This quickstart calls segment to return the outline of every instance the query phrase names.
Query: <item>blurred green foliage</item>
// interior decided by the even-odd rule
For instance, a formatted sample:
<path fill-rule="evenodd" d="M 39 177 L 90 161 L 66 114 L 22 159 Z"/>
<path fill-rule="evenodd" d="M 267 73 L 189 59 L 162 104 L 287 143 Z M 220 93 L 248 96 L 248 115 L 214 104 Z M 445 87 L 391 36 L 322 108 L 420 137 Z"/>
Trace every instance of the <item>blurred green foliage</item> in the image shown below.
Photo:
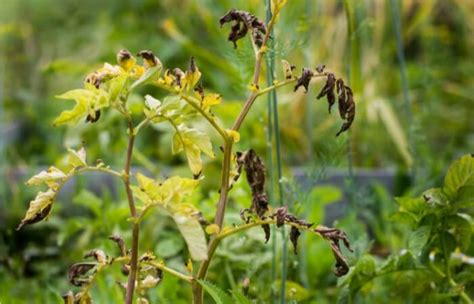
<path fill-rule="evenodd" d="M 67 106 L 53 96 L 81 85 L 84 76 L 105 61 L 114 62 L 117 50 L 126 48 L 134 52 L 143 49 L 151 49 L 169 66 L 186 66 L 190 56 L 194 56 L 203 74 L 204 87 L 224 95 L 224 102 L 215 109 L 227 126 L 238 112 L 246 94 L 253 63 L 251 44 L 242 41 L 236 50 L 226 40 L 226 32 L 219 29 L 217 19 L 233 6 L 264 17 L 263 1 L 149 0 L 112 1 L 3 0 L 0 11 L 0 190 L 0 301 L 7 303 L 54 303 L 62 301 L 58 295 L 71 288 L 66 279 L 67 267 L 81 258 L 88 249 L 99 248 L 112 252 L 117 249 L 105 238 L 113 232 L 129 238 L 125 198 L 118 185 L 89 192 L 90 184 L 81 177 L 68 194 L 61 197 L 49 221 L 18 232 L 14 231 L 33 192 L 22 185 L 35 167 L 61 162 L 67 147 L 80 145 L 83 140 L 92 159 L 101 158 L 109 164 L 122 166 L 125 128 L 114 112 L 107 112 L 97 126 L 83 124 L 76 128 L 52 128 L 52 120 Z M 473 4 L 470 0 L 342 1 L 305 0 L 289 2 L 275 30 L 275 54 L 277 61 L 277 79 L 282 77 L 279 60 L 284 58 L 300 68 L 306 63 L 313 67 L 320 63 L 351 81 L 356 93 L 357 115 L 350 137 L 333 137 L 339 126 L 334 116 L 326 115 L 326 105 L 315 98 L 316 88 L 306 95 L 287 91 L 278 92 L 283 155 L 286 164 L 306 166 L 320 173 L 327 167 L 347 168 L 349 147 L 353 167 L 396 168 L 403 178 L 411 161 L 415 170 L 415 185 L 409 180 L 396 189 L 398 195 L 409 193 L 417 195 L 429 187 L 440 186 L 448 164 L 459 155 L 474 151 L 474 113 Z M 363 188 L 351 183 L 303 189 L 289 178 L 286 196 L 294 205 L 295 212 L 318 224 L 326 220 L 325 206 L 331 205 L 348 191 L 350 203 L 346 214 L 334 223 L 347 232 L 356 249 L 350 260 L 355 267 L 345 284 L 355 284 L 354 273 L 372 280 L 370 284 L 357 287 L 359 302 L 377 302 L 393 295 L 395 283 L 408 293 L 398 295 L 415 301 L 432 286 L 428 284 L 412 285 L 413 281 L 428 282 L 427 272 L 410 272 L 404 276 L 392 275 L 376 278 L 385 265 L 412 258 L 402 254 L 391 260 L 385 258 L 410 246 L 410 228 L 390 220 L 398 206 L 381 184 Z M 239 290 L 245 278 L 250 277 L 249 297 L 264 301 L 270 297 L 270 287 L 278 289 L 279 282 L 271 282 L 272 245 L 263 243 L 263 233 L 259 229 L 224 241 L 208 277 L 224 290 Z M 303 235 L 299 255 L 289 254 L 288 278 L 300 303 L 331 303 L 345 297 L 332 273 L 333 259 L 327 244 L 311 235 Z M 153 250 L 172 267 L 185 271 L 185 246 L 171 221 L 156 212 L 145 221 L 140 251 Z M 166 130 L 146 130 L 137 143 L 140 153 L 135 155 L 134 163 L 157 175 L 180 171 L 186 159 L 172 156 Z M 241 131 L 240 149 L 252 147 L 263 154 L 266 147 L 265 137 L 266 105 L 262 100 L 256 103 Z M 207 178 L 202 192 L 193 195 L 193 201 L 209 219 L 217 199 L 213 181 L 219 178 L 219 162 L 209 162 L 204 172 Z M 189 288 L 168 275 L 149 298 L 151 302 L 189 303 Z M 98 303 L 122 302 L 122 292 L 115 282 L 120 270 L 102 277 L 92 294 Z M 400 24 L 412 117 L 408 119 L 403 97 L 395 31 L 397 20 Z M 231 210 L 227 223 L 239 223 L 238 210 L 247 206 L 250 199 L 249 190 L 240 182 L 231 193 Z M 462 282 L 472 275 L 472 270 L 460 272 Z M 286 169 L 285 176 L 292 177 L 291 169 Z M 472 245 L 464 253 L 473 255 Z M 393 3 L 398 7 L 400 15 L 395 14 Z"/>

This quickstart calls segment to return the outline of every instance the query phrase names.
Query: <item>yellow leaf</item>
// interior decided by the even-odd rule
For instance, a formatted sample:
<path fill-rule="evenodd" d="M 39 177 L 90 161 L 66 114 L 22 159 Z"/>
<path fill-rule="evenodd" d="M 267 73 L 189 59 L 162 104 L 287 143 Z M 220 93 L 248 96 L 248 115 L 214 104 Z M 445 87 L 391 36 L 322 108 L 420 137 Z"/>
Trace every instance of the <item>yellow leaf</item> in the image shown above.
<path fill-rule="evenodd" d="M 220 230 L 218 225 L 215 224 L 212 224 L 208 225 L 205 229 L 206 233 L 210 235 L 217 234 L 219 233 L 219 229 Z"/>
<path fill-rule="evenodd" d="M 190 274 L 193 274 L 193 264 L 191 259 L 188 259 L 188 260 L 185 265 L 187 269 Z"/>
<path fill-rule="evenodd" d="M 228 136 L 232 138 L 233 142 L 235 143 L 240 141 L 240 136 L 239 132 L 235 131 L 236 130 L 227 129 L 226 131 Z"/>
<path fill-rule="evenodd" d="M 203 109 L 207 109 L 212 106 L 217 105 L 221 103 L 221 95 L 214 93 L 210 93 L 205 96 L 202 101 L 202 107 Z"/>
<path fill-rule="evenodd" d="M 201 76 L 201 73 L 195 63 L 194 58 L 195 57 L 191 57 L 191 60 L 189 68 L 186 72 L 185 74 L 184 81 L 184 85 L 187 89 L 188 90 L 194 88 Z"/>
<path fill-rule="evenodd" d="M 173 137 L 172 152 L 174 154 L 178 153 L 184 150 L 187 158 L 189 167 L 194 175 L 197 175 L 201 173 L 202 167 L 201 152 L 203 152 L 212 158 L 215 156 L 212 149 L 212 145 L 210 139 L 208 135 L 196 129 L 188 128 L 181 124 Z"/>

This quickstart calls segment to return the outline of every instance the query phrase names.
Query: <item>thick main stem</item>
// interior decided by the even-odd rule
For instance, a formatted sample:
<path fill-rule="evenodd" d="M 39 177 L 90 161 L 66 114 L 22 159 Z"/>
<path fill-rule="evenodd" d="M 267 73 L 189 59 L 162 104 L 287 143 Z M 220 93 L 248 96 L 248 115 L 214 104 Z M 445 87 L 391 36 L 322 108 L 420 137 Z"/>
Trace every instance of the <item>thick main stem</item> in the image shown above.
<path fill-rule="evenodd" d="M 128 143 L 126 160 L 124 170 L 124 175 L 123 179 L 129 205 L 130 213 L 133 219 L 132 244 L 130 264 L 130 271 L 128 279 L 126 294 L 126 304 L 132 304 L 137 270 L 138 251 L 139 229 L 139 224 L 136 220 L 137 215 L 134 201 L 133 194 L 130 187 L 130 169 L 135 137 L 133 125 L 131 118 L 128 118 L 128 125 L 129 139 Z"/>
<path fill-rule="evenodd" d="M 238 131 L 247 114 L 258 96 L 258 86 L 260 75 L 263 56 L 264 56 L 267 42 L 270 36 L 270 32 L 275 22 L 274 16 L 267 25 L 267 31 L 262 43 L 262 45 L 256 54 L 256 59 L 253 77 L 252 78 L 252 91 L 245 102 L 244 106 L 233 125 L 231 130 Z M 220 228 L 222 228 L 227 202 L 228 195 L 230 166 L 232 153 L 232 148 L 233 140 L 227 137 L 224 137 L 225 141 L 224 146 L 224 154 L 223 165 L 220 189 L 220 195 L 215 218 L 215 223 Z M 208 255 L 207 259 L 201 263 L 196 279 L 205 279 L 211 261 L 219 243 L 219 239 L 213 236 L 208 248 Z M 193 304 L 199 304 L 203 303 L 203 290 L 201 285 L 197 281 L 193 281 Z"/>

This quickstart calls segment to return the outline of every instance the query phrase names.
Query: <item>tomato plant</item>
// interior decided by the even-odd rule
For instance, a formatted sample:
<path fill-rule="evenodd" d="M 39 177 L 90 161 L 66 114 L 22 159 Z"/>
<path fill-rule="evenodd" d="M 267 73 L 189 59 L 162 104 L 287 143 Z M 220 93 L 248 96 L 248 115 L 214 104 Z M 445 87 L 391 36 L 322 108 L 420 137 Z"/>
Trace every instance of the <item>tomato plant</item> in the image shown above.
<path fill-rule="evenodd" d="M 325 71 L 325 65 L 320 65 L 314 69 L 303 67 L 300 76 L 296 74 L 295 67 L 286 61 L 282 62 L 283 78 L 266 87 L 260 88 L 260 79 L 263 59 L 268 51 L 267 43 L 272 38 L 270 34 L 286 1 L 280 0 L 273 3 L 272 16 L 267 24 L 248 12 L 232 9 L 219 20 L 220 26 L 231 24 L 228 40 L 236 47 L 239 40 L 248 36 L 253 46 L 255 58 L 254 72 L 248 88 L 249 92 L 241 110 L 230 128 L 224 127 L 219 119 L 213 113 L 212 107 L 224 101 L 222 96 L 203 87 L 201 82 L 202 74 L 193 58 L 185 71 L 177 67 L 164 69 L 160 59 L 150 50 L 139 51 L 137 56 L 143 59 L 141 65 L 128 50 L 121 50 L 117 55 L 117 65 L 105 63 L 103 67 L 86 76 L 83 88 L 71 90 L 57 97 L 61 99 L 74 100 L 76 104 L 72 109 L 64 111 L 54 120 L 54 125 L 76 125 L 83 121 L 99 126 L 104 111 L 118 111 L 123 118 L 128 144 L 125 152 L 125 163 L 122 170 L 113 169 L 101 160 L 88 161 L 85 146 L 68 150 L 68 164 L 62 167 L 52 167 L 33 176 L 26 184 L 46 186 L 46 190 L 39 192 L 31 204 L 18 228 L 41 221 L 50 216 L 57 194 L 70 178 L 87 171 L 96 171 L 110 175 L 122 181 L 126 193 L 130 215 L 131 242 L 127 243 L 118 235 L 111 235 L 109 239 L 117 244 L 119 254 L 111 254 L 99 249 L 93 250 L 84 256 L 92 260 L 71 265 L 68 275 L 70 283 L 82 289 L 75 293 L 71 291 L 64 296 L 66 303 L 88 303 L 92 301 L 89 292 L 97 275 L 113 264 L 120 264 L 124 274 L 128 276 L 127 282 L 121 283 L 125 291 L 125 303 L 132 303 L 135 295 L 139 303 L 147 303 L 146 292 L 161 282 L 164 274 L 171 275 L 192 285 L 194 303 L 203 303 L 203 287 L 214 297 L 220 294 L 212 284 L 205 281 L 208 270 L 220 242 L 225 238 L 254 227 L 262 227 L 267 242 L 270 236 L 270 225 L 289 226 L 289 236 L 296 254 L 300 231 L 318 234 L 329 243 L 336 262 L 335 274 L 342 277 L 350 270 L 340 247 L 340 241 L 350 250 L 349 240 L 343 231 L 307 222 L 289 213 L 286 207 L 270 209 L 265 182 L 265 167 L 261 158 L 251 149 L 235 152 L 234 147 L 240 138 L 239 131 L 254 103 L 259 97 L 283 86 L 294 85 L 294 90 L 304 89 L 306 93 L 312 81 L 325 78 L 325 83 L 317 98 L 327 97 L 330 112 L 337 99 L 339 114 L 343 122 L 337 136 L 350 128 L 355 116 L 355 103 L 351 88 L 333 74 Z M 173 130 L 171 149 L 173 154 L 184 153 L 191 173 L 189 177 L 176 176 L 153 178 L 142 173 L 132 171 L 132 157 L 135 147 L 135 140 L 142 130 L 151 124 L 168 124 Z M 153 252 L 139 252 L 140 225 L 151 209 L 158 209 L 173 219 L 186 243 L 190 258 L 187 264 L 188 273 L 183 273 L 167 266 L 165 261 L 157 259 Z M 203 165 L 202 154 L 212 158 L 217 157 L 209 135 L 191 125 L 196 119 L 204 119 L 219 135 L 222 154 L 221 180 L 214 186 L 220 190 L 215 215 L 211 222 L 204 218 L 198 207 L 187 202 L 187 198 L 205 177 L 202 173 Z M 225 226 L 224 221 L 229 192 L 244 170 L 252 195 L 252 200 L 247 208 L 241 211 L 242 224 L 236 226 Z M 141 97 L 141 115 L 136 115 L 130 108 L 129 97 L 140 89 L 152 86 L 166 92 L 167 96 L 159 99 L 147 94 Z"/>

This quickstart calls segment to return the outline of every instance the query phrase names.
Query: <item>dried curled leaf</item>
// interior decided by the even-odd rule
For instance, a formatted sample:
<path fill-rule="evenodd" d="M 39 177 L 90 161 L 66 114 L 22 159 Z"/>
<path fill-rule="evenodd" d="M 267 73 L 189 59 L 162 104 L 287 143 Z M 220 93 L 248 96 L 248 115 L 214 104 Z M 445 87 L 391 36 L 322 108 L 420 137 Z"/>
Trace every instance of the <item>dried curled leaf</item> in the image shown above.
<path fill-rule="evenodd" d="M 351 247 L 347 236 L 345 232 L 336 228 L 331 228 L 320 226 L 314 230 L 324 238 L 330 242 L 331 248 L 334 256 L 336 260 L 336 269 L 335 273 L 337 276 L 341 276 L 345 275 L 349 271 L 349 267 L 345 258 L 340 248 L 339 241 L 343 241 L 344 245 L 349 251 L 353 251 Z"/>
<path fill-rule="evenodd" d="M 345 97 L 344 108 L 343 107 L 344 112 L 341 115 L 345 121 L 336 135 L 337 136 L 338 136 L 343 132 L 349 129 L 351 126 L 354 120 L 355 116 L 355 103 L 353 97 L 353 93 L 351 89 L 347 86 L 343 87 Z"/>
<path fill-rule="evenodd" d="M 126 71 L 130 71 L 135 64 L 136 64 L 136 60 L 128 50 L 124 49 L 123 49 L 119 51 L 116 57 L 117 58 L 117 62 L 121 68 L 122 68 Z"/>
<path fill-rule="evenodd" d="M 297 245 L 298 239 L 301 233 L 300 233 L 299 229 L 294 226 L 291 226 L 290 235 L 290 241 L 292 242 L 294 250 L 294 254 L 297 254 Z"/>
<path fill-rule="evenodd" d="M 308 89 L 310 81 L 314 74 L 313 73 L 310 69 L 306 68 L 303 68 L 301 76 L 297 79 L 297 82 L 295 86 L 294 91 L 298 91 L 296 90 L 301 86 L 303 86 L 305 88 L 305 92 L 308 92 Z"/>
<path fill-rule="evenodd" d="M 335 74 L 329 73 L 327 75 L 326 82 L 324 86 L 316 98 L 319 99 L 325 96 L 327 97 L 328 105 L 328 109 L 329 113 L 331 113 L 331 109 L 335 102 L 335 97 L 334 90 L 336 83 L 336 79 L 334 75 Z"/>
<path fill-rule="evenodd" d="M 283 68 L 283 72 L 284 72 L 285 79 L 289 79 L 293 78 L 293 70 L 296 68 L 295 65 L 291 65 L 288 61 L 284 60 L 281 60 Z"/>
<path fill-rule="evenodd" d="M 53 202 L 56 193 L 53 189 L 49 189 L 45 192 L 39 192 L 34 200 L 30 202 L 30 206 L 26 213 L 25 217 L 24 217 L 19 225 L 16 229 L 18 232 L 23 226 L 31 224 L 36 223 L 46 218 L 49 214 L 52 208 Z"/>
<path fill-rule="evenodd" d="M 144 67 L 148 69 L 156 66 L 161 67 L 162 65 L 160 60 L 154 55 L 152 51 L 147 50 L 143 50 L 139 52 L 138 52 L 137 56 L 142 57 L 144 61 Z"/>
<path fill-rule="evenodd" d="M 256 214 L 259 218 L 263 219 L 265 218 L 265 214 L 268 210 L 268 197 L 265 191 L 265 167 L 261 158 L 257 155 L 253 149 L 251 149 L 245 153 L 238 154 L 237 162 L 238 166 L 245 168 L 248 183 L 252 192 L 252 205 L 251 209 L 252 213 Z M 266 243 L 269 239 L 270 235 L 270 229 L 268 225 L 261 225 L 265 233 Z M 238 169 L 239 172 L 242 169 Z"/>
<path fill-rule="evenodd" d="M 82 262 L 81 263 L 77 263 L 73 265 L 69 268 L 68 275 L 69 282 L 75 286 L 81 286 L 89 282 L 91 277 L 86 274 L 96 266 L 96 263 Z"/>
<path fill-rule="evenodd" d="M 231 27 L 231 31 L 228 36 L 229 41 L 233 42 L 235 49 L 237 46 L 236 41 L 246 36 L 249 31 L 251 31 L 252 38 L 255 44 L 259 47 L 261 47 L 263 43 L 264 36 L 266 33 L 266 27 L 263 21 L 260 20 L 253 15 L 247 12 L 234 9 L 232 9 L 225 14 L 219 21 L 221 28 L 224 23 L 234 22 Z"/>
<path fill-rule="evenodd" d="M 94 249 L 96 250 L 92 250 L 85 254 L 84 258 L 87 258 L 92 257 L 100 264 L 107 264 L 108 262 L 108 258 L 104 251 L 99 249 Z"/>
<path fill-rule="evenodd" d="M 108 239 L 114 241 L 117 245 L 119 249 L 120 253 L 120 256 L 125 256 L 127 255 L 125 242 L 124 241 L 120 236 L 116 235 L 111 235 L 113 236 L 109 236 Z"/>
<path fill-rule="evenodd" d="M 276 218 L 276 226 L 279 227 L 283 226 L 285 222 L 285 219 L 288 213 L 288 210 L 286 206 L 278 208 L 275 212 L 274 215 Z"/>

